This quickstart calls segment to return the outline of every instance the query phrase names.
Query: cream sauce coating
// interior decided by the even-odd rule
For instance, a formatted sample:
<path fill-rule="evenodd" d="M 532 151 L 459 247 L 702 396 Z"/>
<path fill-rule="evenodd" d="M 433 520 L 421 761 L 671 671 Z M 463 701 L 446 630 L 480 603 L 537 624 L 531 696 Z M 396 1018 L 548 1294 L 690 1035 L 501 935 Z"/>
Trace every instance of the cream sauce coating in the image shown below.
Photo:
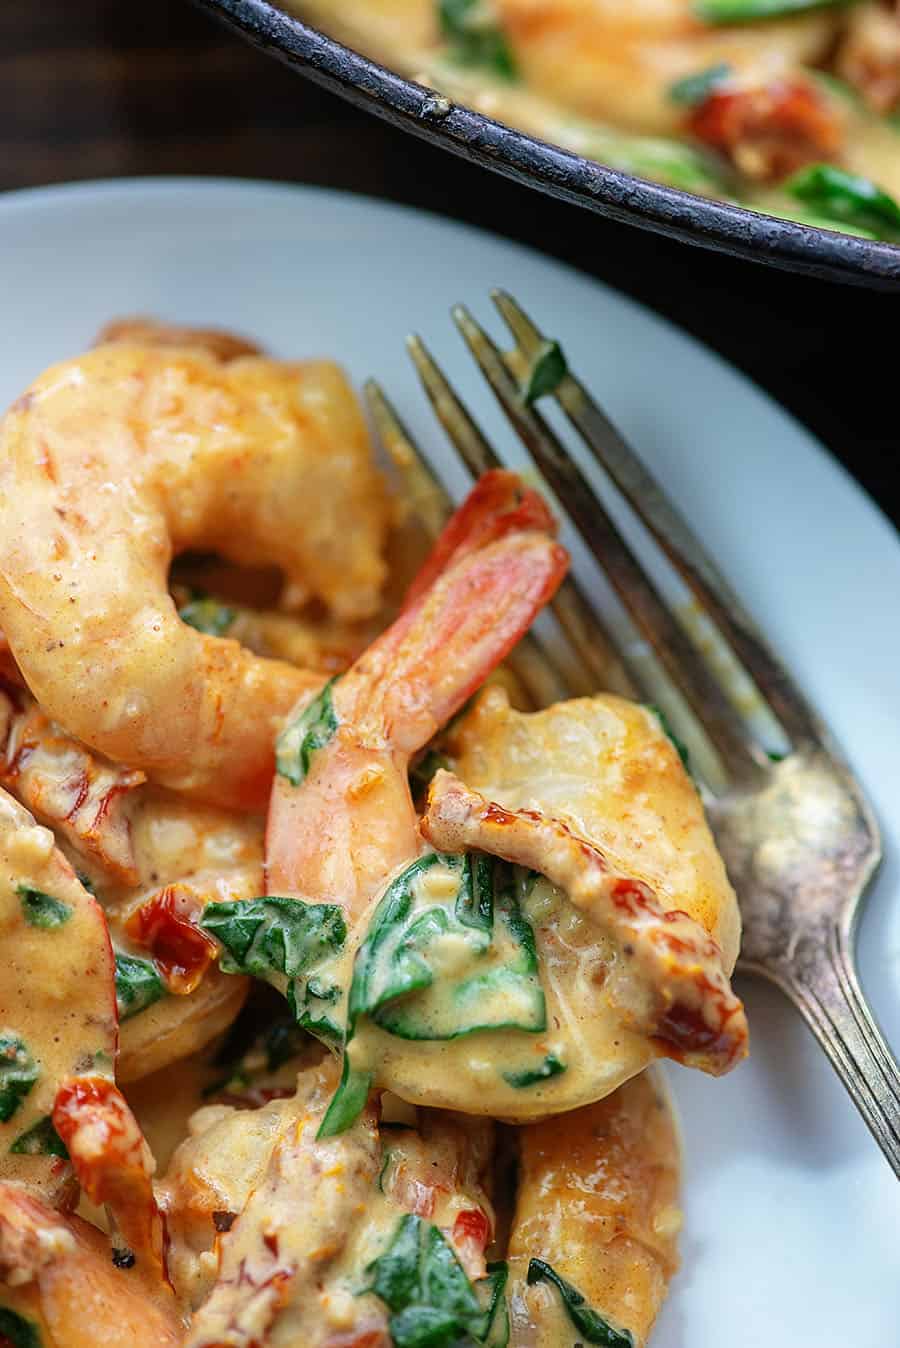
<path fill-rule="evenodd" d="M 571 701 L 534 714 L 514 712 L 501 688 L 485 691 L 453 731 L 447 746 L 457 774 L 469 784 L 509 809 L 534 809 L 551 812 L 603 851 L 618 870 L 652 887 L 664 909 L 684 911 L 719 943 L 725 975 L 734 968 L 740 931 L 737 903 L 707 824 L 699 796 L 653 711 L 612 695 Z M 558 890 L 541 877 L 524 896 L 523 912 L 533 926 L 546 1005 L 546 1030 L 536 1033 L 515 1029 L 487 1030 L 443 1041 L 405 1040 L 362 1017 L 351 1045 L 353 1067 L 372 1070 L 376 1081 L 412 1103 L 522 1121 L 562 1112 L 605 1096 L 658 1056 L 658 1048 L 643 1035 L 628 1029 L 604 997 L 603 983 L 618 957 L 609 939 Z M 511 1084 L 503 1073 L 538 1072 L 549 1057 L 566 1068 L 524 1087 Z M 350 975 L 348 950 L 336 975 L 346 988 Z M 368 926 L 369 915 L 356 932 L 357 943 Z M 437 981 L 432 999 L 442 995 Z"/>

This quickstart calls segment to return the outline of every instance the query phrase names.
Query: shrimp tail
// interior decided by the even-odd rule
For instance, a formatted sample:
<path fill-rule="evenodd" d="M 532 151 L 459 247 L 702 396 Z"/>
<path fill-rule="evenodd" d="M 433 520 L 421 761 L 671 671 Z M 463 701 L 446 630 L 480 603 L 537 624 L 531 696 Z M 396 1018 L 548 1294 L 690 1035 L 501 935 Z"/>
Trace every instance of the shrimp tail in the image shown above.
<path fill-rule="evenodd" d="M 483 474 L 460 508 L 452 515 L 405 595 L 403 609 L 409 608 L 431 587 L 437 578 L 449 565 L 490 542 L 511 533 L 535 530 L 555 535 L 556 523 L 545 501 L 535 489 L 525 487 L 520 476 L 508 470 L 494 469 Z"/>
<path fill-rule="evenodd" d="M 52 1114 L 54 1127 L 66 1146 L 80 1184 L 92 1202 L 108 1207 L 114 1228 L 114 1261 L 123 1268 L 134 1264 L 158 1288 L 167 1284 L 164 1262 L 164 1234 L 162 1218 L 153 1193 L 152 1179 L 155 1163 L 135 1117 L 118 1088 L 108 1078 L 96 1075 L 69 1077 L 58 1089 Z"/>
<path fill-rule="evenodd" d="M 542 502 L 511 473 L 486 474 L 448 524 L 426 566 L 432 579 L 333 687 L 326 737 L 303 740 L 309 715 L 305 701 L 297 705 L 279 741 L 292 751 L 305 742 L 313 747 L 302 771 L 281 748 L 267 827 L 267 872 L 269 893 L 337 903 L 358 916 L 390 871 L 417 852 L 417 821 L 407 781 L 408 762 L 458 710 L 513 647 L 560 584 L 569 563 L 566 551 L 553 540 L 554 522 Z"/>

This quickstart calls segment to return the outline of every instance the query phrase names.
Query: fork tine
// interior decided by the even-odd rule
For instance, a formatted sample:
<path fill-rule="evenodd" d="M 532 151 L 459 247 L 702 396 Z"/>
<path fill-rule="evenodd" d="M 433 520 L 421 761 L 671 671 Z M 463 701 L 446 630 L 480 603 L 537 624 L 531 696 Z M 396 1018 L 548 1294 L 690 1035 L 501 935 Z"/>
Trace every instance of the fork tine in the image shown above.
<path fill-rule="evenodd" d="M 370 379 L 364 383 L 364 395 L 381 441 L 399 472 L 407 501 L 431 540 L 436 539 L 453 509 L 453 500 L 437 477 L 403 421 L 377 381 Z M 527 633 L 507 659 L 537 706 L 545 706 L 568 694 L 566 685 L 557 665 L 533 633 Z"/>
<path fill-rule="evenodd" d="M 550 486 L 572 517 L 573 523 L 605 571 L 643 636 L 652 646 L 668 674 L 685 696 L 722 758 L 733 780 L 742 784 L 759 782 L 762 771 L 760 752 L 744 723 L 644 572 L 591 487 L 543 418 L 523 402 L 516 382 L 495 345 L 464 306 L 455 306 L 451 315 L 503 409 Z"/>
<path fill-rule="evenodd" d="M 498 456 L 486 439 L 464 404 L 455 392 L 420 337 L 414 333 L 407 338 L 407 348 L 438 419 L 452 442 L 457 448 L 471 472 L 476 478 L 486 471 L 503 466 Z"/>
<path fill-rule="evenodd" d="M 550 605 L 578 661 L 582 693 L 591 694 L 601 687 L 630 697 L 635 694 L 635 684 L 618 654 L 604 625 L 573 577 L 567 576 Z M 407 347 L 427 395 L 445 431 L 474 477 L 503 464 L 419 336 L 413 335 L 407 338 Z"/>
<path fill-rule="evenodd" d="M 378 383 L 370 378 L 364 385 L 364 393 L 368 407 L 382 443 L 401 476 L 404 493 L 411 508 L 432 540 L 437 537 L 453 509 L 452 499 L 431 469 L 396 410 Z"/>
<path fill-rule="evenodd" d="M 555 390 L 557 401 L 594 456 L 653 535 L 671 563 L 727 641 L 790 738 L 796 743 L 822 737 L 817 717 L 789 677 L 740 600 L 689 527 L 683 516 L 674 508 L 646 467 L 574 374 L 570 370 Z M 492 291 L 492 299 L 525 357 L 531 356 L 546 338 L 508 292 Z"/>

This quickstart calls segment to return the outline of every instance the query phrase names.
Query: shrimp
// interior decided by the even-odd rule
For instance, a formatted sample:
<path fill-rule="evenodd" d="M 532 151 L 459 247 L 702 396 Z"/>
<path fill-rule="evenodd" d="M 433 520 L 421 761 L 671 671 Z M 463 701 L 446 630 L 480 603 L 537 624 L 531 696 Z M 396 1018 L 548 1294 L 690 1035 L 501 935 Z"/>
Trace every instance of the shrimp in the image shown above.
<path fill-rule="evenodd" d="M 493 1155 L 492 1125 L 418 1111 L 407 1124 L 379 1124 L 371 1109 L 343 1138 L 323 1143 L 314 1137 L 337 1073 L 330 1057 L 301 1068 L 293 1093 L 249 1109 L 209 1103 L 190 1119 L 190 1135 L 177 1149 L 158 1192 L 167 1215 L 172 1275 L 184 1303 L 195 1311 L 188 1337 L 189 1344 L 243 1344 L 250 1335 L 273 1345 L 303 1343 L 306 1348 L 337 1348 L 341 1345 L 389 1346 L 386 1306 L 363 1291 L 368 1265 L 389 1243 L 406 1213 L 436 1228 L 472 1281 L 485 1276 L 484 1252 L 495 1226 L 484 1183 Z M 292 1068 L 287 1064 L 258 1080 L 281 1081 Z M 246 1099 L 261 1088 L 255 1081 Z"/>
<path fill-rule="evenodd" d="M 334 685 L 319 714 L 332 729 L 314 753 L 307 774 L 303 767 L 309 715 L 305 703 L 291 715 L 279 741 L 278 767 L 268 818 L 266 850 L 268 893 L 339 904 L 355 922 L 393 871 L 416 856 L 420 847 L 407 773 L 409 762 L 505 656 L 558 586 L 568 562 L 564 550 L 552 541 L 553 521 L 537 494 L 523 487 L 516 475 L 498 470 L 484 475 L 435 546 L 435 561 L 425 563 L 433 583 L 415 593 L 397 620 Z"/>
<path fill-rule="evenodd" d="M 558 819 L 529 809 L 510 811 L 465 786 L 454 774 L 440 769 L 432 782 L 422 834 L 443 851 L 454 853 L 478 849 L 543 875 L 617 945 L 618 957 L 611 961 L 603 992 L 626 1026 L 656 1042 L 666 1055 L 717 1076 L 730 1070 L 747 1053 L 747 1027 L 743 1006 L 731 990 L 723 968 L 722 951 L 700 923 L 682 911 L 665 909 L 650 886 L 621 869 L 599 848 Z"/>
<path fill-rule="evenodd" d="M 132 1270 L 116 1267 L 110 1262 L 108 1241 L 96 1227 L 74 1215 L 63 1216 L 15 1184 L 0 1182 L 0 1341 L 18 1345 L 40 1344 L 44 1348 L 78 1348 L 87 1343 L 103 1344 L 105 1348 L 174 1348 L 181 1343 L 181 1327 L 171 1298 L 160 1300 L 148 1296 L 146 1283 L 136 1279 Z"/>
<path fill-rule="evenodd" d="M 0 1180 L 15 1180 L 56 1201 L 72 1186 L 64 1149 L 50 1122 L 59 1089 L 79 1074 L 101 1071 L 111 1076 L 118 1044 L 113 954 L 103 913 L 95 899 L 84 889 L 54 843 L 53 835 L 7 794 L 0 791 L 0 936 L 5 964 L 0 993 Z"/>
<path fill-rule="evenodd" d="M 568 1311 L 567 1304 L 605 1320 L 610 1332 L 589 1341 L 641 1348 L 645 1343 L 678 1265 L 676 1242 L 682 1219 L 677 1204 L 681 1154 L 676 1123 L 662 1078 L 652 1069 L 624 1085 L 601 1102 L 519 1130 L 520 1164 L 516 1207 L 509 1240 L 511 1348 L 552 1348 L 589 1335 Z M 568 1284 L 570 1302 L 559 1285 Z M 584 1300 L 579 1308 L 571 1293 Z"/>
<path fill-rule="evenodd" d="M 13 405 L 0 427 L 0 623 L 25 680 L 46 715 L 90 748 L 158 783 L 214 804 L 243 809 L 264 809 L 271 785 L 273 728 L 282 714 L 322 685 L 321 674 L 253 656 L 234 641 L 197 631 L 180 622 L 165 584 L 170 559 L 186 547 L 219 551 L 235 562 L 271 563 L 284 569 L 288 607 L 317 595 L 339 618 L 363 618 L 376 610 L 385 570 L 381 555 L 388 505 L 373 464 L 361 415 L 344 376 L 330 363 L 284 363 L 250 355 L 223 362 L 201 349 L 151 346 L 111 342 L 49 370 Z"/>
<path fill-rule="evenodd" d="M 839 28 L 841 18 L 831 13 L 812 13 L 762 22 L 707 27 L 696 15 L 690 0 L 546 0 L 494 0 L 500 24 L 510 43 L 516 63 L 528 86 L 563 103 L 576 113 L 646 134 L 676 134 L 683 125 L 684 109 L 668 93 L 675 82 L 717 66 L 726 66 L 741 83 L 768 84 L 826 57 Z"/>
<path fill-rule="evenodd" d="M 53 836 L 6 793 L 0 795 L 0 922 L 6 971 L 0 988 L 0 1179 L 13 1180 L 55 1201 L 68 1201 L 72 1168 L 80 1185 L 95 1202 L 106 1204 L 121 1239 L 118 1246 L 157 1283 L 165 1285 L 162 1263 L 162 1230 L 150 1182 L 154 1164 L 133 1115 L 113 1082 L 118 1032 L 113 952 L 104 915 L 54 844 Z"/>

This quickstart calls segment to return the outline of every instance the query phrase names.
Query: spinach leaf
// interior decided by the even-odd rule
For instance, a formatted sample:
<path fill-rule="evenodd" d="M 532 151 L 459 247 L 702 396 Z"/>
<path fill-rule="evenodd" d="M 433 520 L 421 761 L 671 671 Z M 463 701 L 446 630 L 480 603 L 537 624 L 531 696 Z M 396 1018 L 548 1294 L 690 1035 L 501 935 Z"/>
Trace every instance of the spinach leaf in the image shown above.
<path fill-rule="evenodd" d="M 557 341 L 543 340 L 537 349 L 521 382 L 521 393 L 523 401 L 529 406 L 542 396 L 554 392 L 568 372 L 567 362 Z"/>
<path fill-rule="evenodd" d="M 452 1247 L 435 1226 L 412 1214 L 401 1219 L 387 1248 L 366 1270 L 372 1280 L 364 1290 L 376 1294 L 390 1310 L 389 1331 L 395 1348 L 435 1348 L 473 1341 L 499 1348 L 508 1338 L 506 1309 L 503 1295 L 507 1274 L 505 1265 L 492 1265 L 487 1277 L 472 1286 Z"/>
<path fill-rule="evenodd" d="M 848 4 L 850 0 L 695 0 L 693 8 L 697 17 L 709 24 L 741 23 L 800 13 L 812 10 Z"/>
<path fill-rule="evenodd" d="M 555 1286 L 559 1292 L 564 1307 L 573 1325 L 587 1343 L 600 1345 L 604 1348 L 634 1348 L 634 1339 L 630 1331 L 614 1329 L 609 1322 L 588 1306 L 584 1297 L 577 1289 L 558 1274 L 550 1264 L 533 1257 L 529 1263 L 526 1279 L 528 1286 L 545 1280 Z"/>
<path fill-rule="evenodd" d="M 179 616 L 183 622 L 202 633 L 218 637 L 223 636 L 231 626 L 237 616 L 235 610 L 222 603 L 199 592 L 195 592 L 190 601 L 179 610 Z"/>
<path fill-rule="evenodd" d="M 877 237 L 891 241 L 900 241 L 900 203 L 870 180 L 829 164 L 816 164 L 803 168 L 786 182 L 785 187 L 789 193 L 813 209 L 819 215 L 855 229 L 870 231 Z"/>
<path fill-rule="evenodd" d="M 73 911 L 70 905 L 44 892 L 21 883 L 17 888 L 26 922 L 33 927 L 50 929 L 61 926 L 69 920 Z"/>
<path fill-rule="evenodd" d="M 167 994 L 165 985 L 154 962 L 117 951 L 115 955 L 115 981 L 117 1005 L 119 1020 L 124 1021 L 141 1012 Z"/>
<path fill-rule="evenodd" d="M 390 885 L 374 914 L 368 934 L 357 955 L 350 994 L 348 1038 L 363 1013 L 384 1029 L 400 1038 L 446 1040 L 488 1029 L 513 1028 L 538 1033 L 546 1027 L 546 1017 L 532 929 L 521 913 L 513 891 L 510 867 L 474 853 L 463 856 L 430 855 L 415 862 Z M 434 866 L 443 866 L 458 876 L 457 891 L 452 903 L 424 905 L 417 881 Z M 449 943 L 467 952 L 454 974 L 435 977 L 434 966 L 440 963 L 439 949 Z"/>
<path fill-rule="evenodd" d="M 0 1037 L 0 1122 L 6 1122 L 13 1116 L 38 1079 L 40 1071 L 24 1041 L 13 1032 L 1 1032 Z"/>
<path fill-rule="evenodd" d="M 438 15 L 441 29 L 449 44 L 451 59 L 463 66 L 485 68 L 504 80 L 511 81 L 517 77 L 516 65 L 508 43 L 488 0 L 438 0 Z"/>
<path fill-rule="evenodd" d="M 0 1306 L 0 1343 L 9 1342 L 13 1348 L 42 1348 L 42 1338 L 36 1325 L 32 1322 L 25 1319 L 16 1312 L 6 1307 Z"/>
<path fill-rule="evenodd" d="M 11 1145 L 9 1151 L 14 1154 L 31 1155 L 50 1155 L 68 1159 L 67 1148 L 54 1127 L 51 1116 L 46 1115 L 30 1128 L 18 1136 Z"/>
<path fill-rule="evenodd" d="M 296 718 L 285 726 L 276 741 L 276 771 L 296 786 L 301 784 L 308 774 L 313 754 L 330 742 L 338 727 L 338 720 L 333 706 L 332 690 L 337 678 L 332 678 Z"/>
<path fill-rule="evenodd" d="M 343 914 L 338 905 L 310 904 L 292 898 L 269 896 L 256 899 L 210 904 L 204 910 L 200 923 L 226 950 L 219 964 L 226 973 L 241 973 L 264 979 L 285 995 L 298 1025 L 324 1040 L 341 1039 L 341 1030 L 327 1011 L 340 997 L 340 989 L 314 973 L 316 967 L 342 950 L 348 932 Z"/>
<path fill-rule="evenodd" d="M 668 95 L 671 101 L 683 106 L 692 107 L 704 102 L 710 94 L 728 80 L 732 73 L 732 68 L 726 63 L 718 63 L 679 80 L 669 86 Z"/>
<path fill-rule="evenodd" d="M 567 1069 L 563 1062 L 551 1053 L 546 1056 L 536 1068 L 515 1071 L 503 1072 L 502 1077 L 510 1085 L 516 1088 L 526 1088 L 564 1073 Z"/>
<path fill-rule="evenodd" d="M 389 1034 L 411 1040 L 447 1040 L 486 1030 L 510 1028 L 536 1034 L 546 1029 L 546 1009 L 532 927 L 519 908 L 511 867 L 480 854 L 448 855 L 432 853 L 415 861 L 389 885 L 376 908 L 354 962 L 344 1040 L 344 1076 L 322 1126 L 329 1136 L 353 1122 L 347 1098 L 366 1101 L 359 1079 L 372 1077 L 348 1065 L 359 1018 L 366 1015 Z M 456 877 L 456 888 L 435 900 L 425 885 L 428 872 L 440 866 Z M 440 973 L 442 949 L 452 951 L 454 973 Z M 356 1083 L 354 1095 L 348 1083 Z"/>
<path fill-rule="evenodd" d="M 356 1069 L 352 1066 L 349 1054 L 345 1048 L 341 1079 L 317 1132 L 317 1139 L 326 1139 L 341 1134 L 351 1127 L 365 1107 L 373 1076 L 372 1072 Z"/>

